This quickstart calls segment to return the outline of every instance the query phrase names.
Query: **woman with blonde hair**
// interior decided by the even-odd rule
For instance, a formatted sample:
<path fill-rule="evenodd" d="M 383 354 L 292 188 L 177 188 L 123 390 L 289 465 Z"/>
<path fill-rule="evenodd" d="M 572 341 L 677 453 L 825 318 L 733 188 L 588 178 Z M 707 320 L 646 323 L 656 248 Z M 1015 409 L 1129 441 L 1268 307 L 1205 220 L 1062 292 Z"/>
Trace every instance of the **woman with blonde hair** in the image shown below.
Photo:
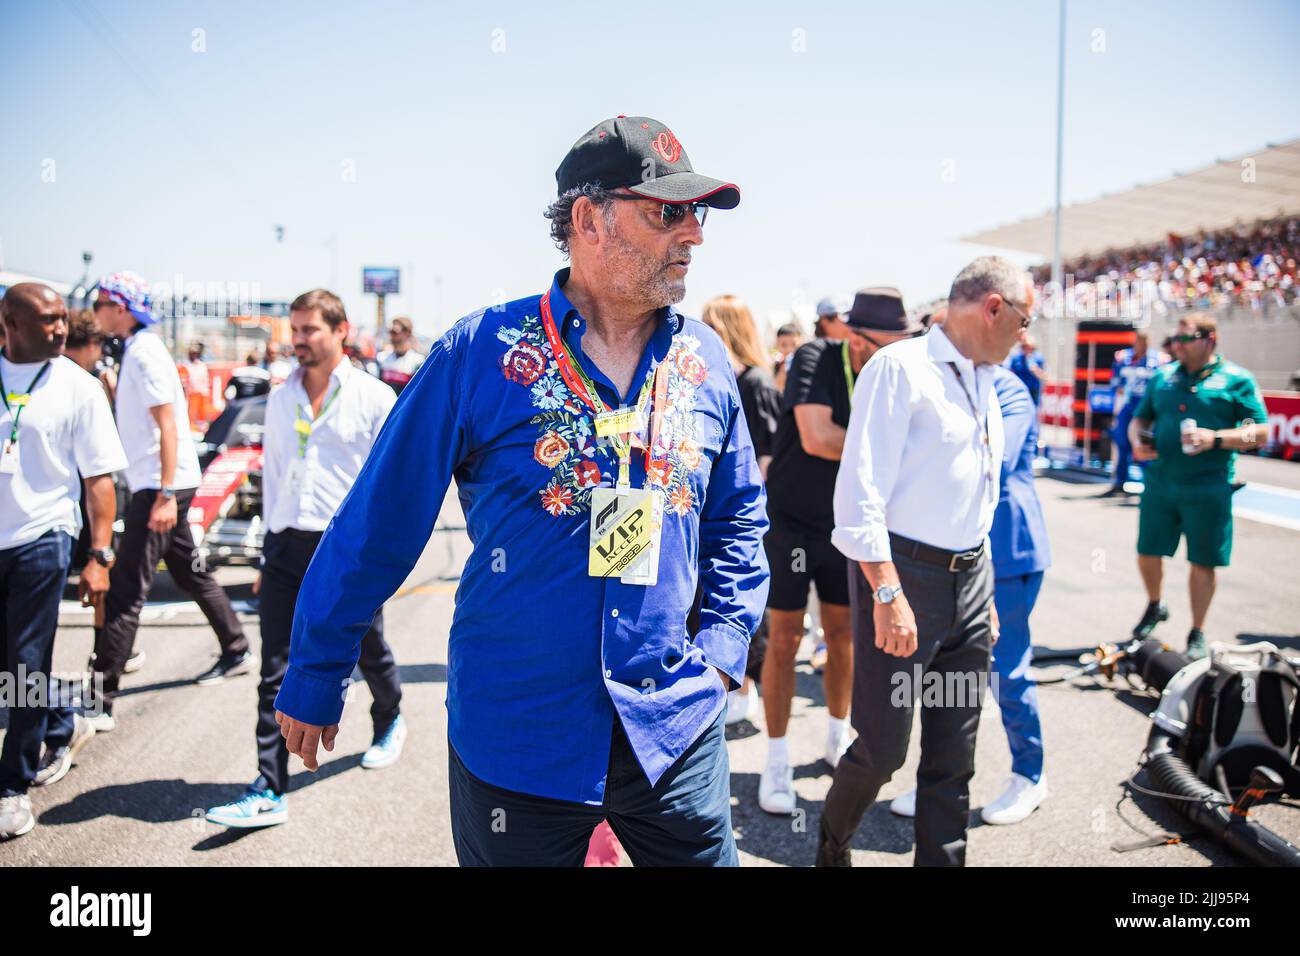
<path fill-rule="evenodd" d="M 764 347 L 750 308 L 736 295 L 722 295 L 709 300 L 703 307 L 702 320 L 718 333 L 726 347 L 736 375 L 742 407 L 749 430 L 760 472 L 765 480 L 773 449 L 773 443 L 780 415 L 780 395 L 768 369 L 769 357 Z M 766 640 L 766 617 L 751 639 L 745 679 L 741 688 L 729 693 L 726 724 L 735 724 L 750 718 L 757 707 L 758 694 L 755 682 L 761 672 Z"/>

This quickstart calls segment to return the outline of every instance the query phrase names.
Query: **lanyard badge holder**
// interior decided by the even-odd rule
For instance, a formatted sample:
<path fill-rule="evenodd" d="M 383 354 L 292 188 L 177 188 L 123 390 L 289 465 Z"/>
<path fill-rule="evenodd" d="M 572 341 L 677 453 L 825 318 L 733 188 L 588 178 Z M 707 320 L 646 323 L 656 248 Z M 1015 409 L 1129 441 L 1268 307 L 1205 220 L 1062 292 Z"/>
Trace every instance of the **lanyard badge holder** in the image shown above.
<path fill-rule="evenodd" d="M 654 419 L 644 443 L 647 476 L 651 454 L 666 397 L 667 383 L 662 362 L 647 380 L 633 408 L 606 409 L 592 381 L 572 358 L 556 329 L 547 293 L 540 302 L 541 320 L 555 360 L 567 387 L 593 412 L 596 435 L 611 442 L 619 458 L 615 488 L 599 487 L 592 489 L 589 543 L 589 575 L 595 577 L 618 577 L 622 583 L 649 586 L 656 584 L 665 498 L 653 488 L 631 488 L 630 462 L 633 440 L 646 432 L 647 410 L 654 395 Z"/>
<path fill-rule="evenodd" d="M 307 467 L 306 454 L 310 439 L 316 425 L 329 409 L 341 389 L 341 382 L 330 395 L 322 407 L 319 414 L 311 419 L 306 418 L 301 403 L 296 406 L 294 429 L 297 439 L 297 454 L 289 463 L 287 479 L 291 493 L 300 499 L 300 507 L 304 503 L 301 499 L 309 498 L 314 489 L 314 482 L 310 480 L 312 474 Z"/>
<path fill-rule="evenodd" d="M 980 415 L 975 399 L 967 387 L 960 370 L 955 362 L 949 362 L 974 417 L 982 432 L 980 456 L 982 460 L 987 495 L 991 501 L 996 501 L 998 492 L 994 482 L 992 450 L 987 408 L 983 416 Z M 975 387 L 978 391 L 978 381 Z"/>
<path fill-rule="evenodd" d="M 8 391 L 0 377 L 0 399 L 13 418 L 9 435 L 0 440 L 0 475 L 17 475 L 19 464 L 19 424 L 22 412 L 30 402 L 32 391 L 49 368 L 51 363 L 47 361 L 40 368 L 24 392 L 16 392 Z"/>

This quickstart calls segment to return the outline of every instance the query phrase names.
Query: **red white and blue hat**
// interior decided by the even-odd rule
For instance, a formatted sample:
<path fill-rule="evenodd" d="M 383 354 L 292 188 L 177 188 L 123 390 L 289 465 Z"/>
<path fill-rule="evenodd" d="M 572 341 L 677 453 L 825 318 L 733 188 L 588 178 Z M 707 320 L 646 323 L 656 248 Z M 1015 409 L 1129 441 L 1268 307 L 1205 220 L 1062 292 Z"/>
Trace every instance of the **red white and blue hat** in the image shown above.
<path fill-rule="evenodd" d="M 125 307 L 137 320 L 146 325 L 156 324 L 158 316 L 153 313 L 149 284 L 144 278 L 133 272 L 124 271 L 110 274 L 101 278 L 98 285 L 98 291 L 104 297 Z"/>

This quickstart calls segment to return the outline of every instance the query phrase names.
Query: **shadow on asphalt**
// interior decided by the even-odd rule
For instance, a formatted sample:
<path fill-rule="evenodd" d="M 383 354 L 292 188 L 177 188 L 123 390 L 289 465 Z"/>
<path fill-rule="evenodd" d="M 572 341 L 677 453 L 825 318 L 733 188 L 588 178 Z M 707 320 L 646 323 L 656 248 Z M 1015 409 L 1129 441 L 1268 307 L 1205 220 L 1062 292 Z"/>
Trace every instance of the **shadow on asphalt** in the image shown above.
<path fill-rule="evenodd" d="M 1271 643 L 1282 649 L 1300 650 L 1300 635 L 1277 635 L 1246 633 L 1238 633 L 1235 639 L 1244 644 L 1266 641 Z"/>
<path fill-rule="evenodd" d="M 40 815 L 40 823 L 44 825 L 74 824 L 110 816 L 150 823 L 169 823 L 192 819 L 202 825 L 206 809 L 239 797 L 242 787 L 228 783 L 191 783 L 181 779 L 139 781 L 135 783 L 102 787 L 79 794 L 67 802 L 50 808 Z M 320 770 L 314 773 L 304 769 L 290 776 L 290 793 L 360 766 L 361 754 L 353 753 L 322 764 Z"/>
<path fill-rule="evenodd" d="M 438 663 L 427 663 L 425 664 L 402 664 L 398 668 L 401 684 L 430 683 L 447 683 L 447 665 Z"/>

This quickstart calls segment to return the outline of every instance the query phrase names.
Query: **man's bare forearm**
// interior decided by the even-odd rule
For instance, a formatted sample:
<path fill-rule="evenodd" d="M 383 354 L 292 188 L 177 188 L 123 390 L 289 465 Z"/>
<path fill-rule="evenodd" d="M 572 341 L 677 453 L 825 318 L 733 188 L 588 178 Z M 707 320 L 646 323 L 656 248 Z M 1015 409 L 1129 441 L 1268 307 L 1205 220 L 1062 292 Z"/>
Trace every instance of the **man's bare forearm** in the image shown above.
<path fill-rule="evenodd" d="M 1221 439 L 1221 446 L 1230 450 L 1245 451 L 1255 450 L 1262 447 L 1268 441 L 1268 425 L 1260 423 L 1253 423 L 1236 428 L 1219 430 L 1214 433 Z"/>
<path fill-rule="evenodd" d="M 865 577 L 871 586 L 873 592 L 883 586 L 897 587 L 900 583 L 896 567 L 892 561 L 870 562 L 860 560 L 859 564 Z"/>
<path fill-rule="evenodd" d="M 101 475 L 83 479 L 90 524 L 90 547 L 96 551 L 112 546 L 112 527 L 116 514 L 116 496 L 111 475 Z"/>
<path fill-rule="evenodd" d="M 159 406 L 151 409 L 160 430 L 160 483 L 162 487 L 173 487 L 177 454 L 178 426 L 171 406 Z"/>

